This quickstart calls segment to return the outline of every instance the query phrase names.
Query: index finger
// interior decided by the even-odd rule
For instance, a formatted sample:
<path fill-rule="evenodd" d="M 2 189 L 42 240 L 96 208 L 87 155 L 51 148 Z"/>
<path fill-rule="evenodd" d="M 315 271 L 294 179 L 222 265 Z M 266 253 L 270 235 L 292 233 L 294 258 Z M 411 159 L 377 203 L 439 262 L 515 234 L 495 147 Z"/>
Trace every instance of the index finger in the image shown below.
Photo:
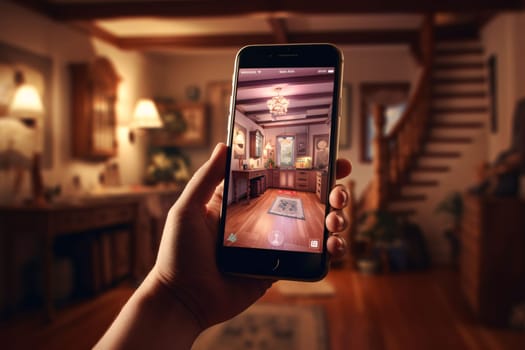
<path fill-rule="evenodd" d="M 350 174 L 352 170 L 352 165 L 350 161 L 346 159 L 342 158 L 338 158 L 336 164 L 336 179 L 340 179 L 350 175 Z"/>

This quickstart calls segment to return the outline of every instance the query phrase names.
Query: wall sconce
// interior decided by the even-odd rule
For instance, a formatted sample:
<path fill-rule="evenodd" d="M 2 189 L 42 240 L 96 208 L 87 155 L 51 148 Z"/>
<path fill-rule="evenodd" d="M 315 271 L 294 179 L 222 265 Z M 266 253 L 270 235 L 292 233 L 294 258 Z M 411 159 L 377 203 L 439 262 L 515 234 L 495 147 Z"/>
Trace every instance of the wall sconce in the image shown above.
<path fill-rule="evenodd" d="M 15 91 L 14 96 L 11 103 L 9 107 L 9 111 L 11 115 L 18 117 L 22 119 L 29 119 L 35 121 L 43 116 L 44 110 L 42 102 L 38 92 L 34 86 L 27 84 L 21 84 Z"/>
<path fill-rule="evenodd" d="M 44 193 L 44 188 L 40 162 L 41 164 L 42 141 L 38 130 L 41 126 L 44 113 L 44 109 L 41 98 L 37 90 L 34 86 L 27 84 L 21 84 L 16 89 L 12 100 L 9 106 L 9 111 L 10 115 L 17 117 L 29 126 L 34 128 L 35 132 L 33 157 L 31 167 L 31 181 L 32 199 L 33 205 L 42 206 L 46 204 Z"/>
<path fill-rule="evenodd" d="M 129 138 L 130 142 L 133 143 L 135 142 L 135 129 L 155 128 L 159 128 L 163 127 L 163 124 L 157 109 L 154 102 L 150 99 L 140 99 L 137 103 L 134 111 L 130 127 Z"/>
<path fill-rule="evenodd" d="M 266 153 L 267 153 L 267 157 L 268 157 L 272 158 L 273 156 L 273 151 L 272 153 L 273 147 L 270 142 L 271 141 L 268 141 L 264 148 Z"/>

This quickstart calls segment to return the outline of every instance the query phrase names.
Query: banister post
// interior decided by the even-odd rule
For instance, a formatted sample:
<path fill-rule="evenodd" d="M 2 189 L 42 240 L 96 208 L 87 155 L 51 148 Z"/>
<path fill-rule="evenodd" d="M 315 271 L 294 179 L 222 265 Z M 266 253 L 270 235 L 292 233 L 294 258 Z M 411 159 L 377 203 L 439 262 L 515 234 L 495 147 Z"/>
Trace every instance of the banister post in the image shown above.
<path fill-rule="evenodd" d="M 349 224 L 344 232 L 344 237 L 347 241 L 351 256 L 350 257 L 352 264 L 356 257 L 353 253 L 355 252 L 353 242 L 355 235 L 357 231 L 358 217 L 358 212 L 356 196 L 355 187 L 356 183 L 353 179 L 349 179 L 346 184 L 349 196 L 348 201 L 348 205 L 343 209 L 348 219 Z"/>
<path fill-rule="evenodd" d="M 420 32 L 420 47 L 423 65 L 428 67 L 432 64 L 434 49 L 434 13 L 427 13 L 424 17 Z"/>
<path fill-rule="evenodd" d="M 389 172 L 388 163 L 388 148 L 387 139 L 384 134 L 384 129 L 386 124 L 385 113 L 385 106 L 377 104 L 372 105 L 373 118 L 375 130 L 375 136 L 373 142 L 373 161 L 374 177 L 376 181 L 375 207 L 379 209 L 384 209 L 388 193 L 388 170 Z"/>

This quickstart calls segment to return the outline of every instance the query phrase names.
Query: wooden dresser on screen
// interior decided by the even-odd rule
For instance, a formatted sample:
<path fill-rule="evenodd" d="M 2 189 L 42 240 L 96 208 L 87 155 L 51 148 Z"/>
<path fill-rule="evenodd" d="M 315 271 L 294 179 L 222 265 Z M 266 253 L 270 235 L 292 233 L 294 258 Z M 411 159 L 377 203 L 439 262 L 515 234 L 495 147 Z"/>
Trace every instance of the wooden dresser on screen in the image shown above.
<path fill-rule="evenodd" d="M 478 319 L 486 325 L 503 327 L 508 326 L 512 307 L 525 300 L 525 201 L 516 198 L 482 197 L 465 195 L 464 200 L 464 213 L 460 237 L 461 243 L 460 266 L 460 275 L 461 287 L 465 297 Z"/>

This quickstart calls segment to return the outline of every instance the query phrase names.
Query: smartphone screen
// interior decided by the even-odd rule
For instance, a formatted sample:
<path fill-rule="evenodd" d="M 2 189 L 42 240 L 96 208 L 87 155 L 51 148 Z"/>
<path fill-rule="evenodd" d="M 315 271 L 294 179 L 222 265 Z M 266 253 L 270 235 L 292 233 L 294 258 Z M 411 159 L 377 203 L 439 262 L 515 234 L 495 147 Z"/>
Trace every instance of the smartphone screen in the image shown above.
<path fill-rule="evenodd" d="M 267 259 L 267 266 L 262 266 L 263 275 L 279 275 L 279 265 L 288 260 L 289 268 L 281 267 L 287 277 L 300 279 L 311 272 L 293 271 L 292 265 L 301 265 L 301 259 L 319 261 L 318 274 L 322 273 L 327 233 L 325 229 L 325 217 L 329 211 L 327 201 L 334 174 L 333 168 L 337 142 L 337 109 L 339 96 L 340 74 L 340 61 L 320 60 L 317 65 L 314 59 L 305 60 L 298 56 L 289 56 L 277 47 L 274 54 L 269 46 L 267 59 L 262 58 L 259 65 L 249 60 L 243 65 L 242 55 L 236 67 L 230 121 L 229 144 L 231 152 L 225 182 L 225 192 L 223 197 L 221 250 L 226 254 L 242 256 L 236 263 L 245 265 L 239 270 L 250 270 L 250 265 L 256 266 Z M 280 52 L 284 53 L 280 58 L 272 58 Z"/>

